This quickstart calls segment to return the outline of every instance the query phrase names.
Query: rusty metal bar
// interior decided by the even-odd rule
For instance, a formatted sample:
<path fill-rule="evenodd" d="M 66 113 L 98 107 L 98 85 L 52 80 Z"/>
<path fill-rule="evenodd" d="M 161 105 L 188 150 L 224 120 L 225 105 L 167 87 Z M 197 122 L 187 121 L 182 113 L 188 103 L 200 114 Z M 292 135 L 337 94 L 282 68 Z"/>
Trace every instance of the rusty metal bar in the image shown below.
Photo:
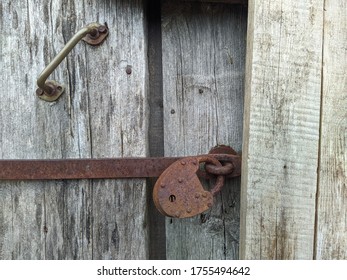
<path fill-rule="evenodd" d="M 119 158 L 97 159 L 69 159 L 47 160 L 0 160 L 0 180 L 47 180 L 70 179 L 99 179 L 122 178 L 140 178 L 159 177 L 163 172 L 167 168 L 176 161 L 184 157 L 161 157 L 155 158 Z M 219 160 L 227 160 L 233 163 L 235 169 L 229 177 L 233 177 L 240 176 L 241 170 L 241 157 L 236 155 L 217 154 L 213 155 L 209 154 L 208 156 L 212 156 Z"/>
<path fill-rule="evenodd" d="M 54 160 L 4 160 L 0 161 L 0 179 L 13 180 L 40 180 L 63 179 L 76 179 L 119 178 L 134 178 L 157 177 L 171 164 L 175 162 L 178 158 L 119 158 L 115 159 L 76 159 Z"/>

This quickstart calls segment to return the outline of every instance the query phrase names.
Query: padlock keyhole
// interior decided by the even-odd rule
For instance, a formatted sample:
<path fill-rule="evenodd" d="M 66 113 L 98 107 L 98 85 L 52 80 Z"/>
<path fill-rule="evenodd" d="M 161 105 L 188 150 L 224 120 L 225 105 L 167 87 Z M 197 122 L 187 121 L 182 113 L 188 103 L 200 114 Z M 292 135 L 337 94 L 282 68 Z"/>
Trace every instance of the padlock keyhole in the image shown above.
<path fill-rule="evenodd" d="M 172 202 L 174 202 L 176 200 L 176 196 L 174 195 L 170 195 L 169 197 L 169 201 Z"/>

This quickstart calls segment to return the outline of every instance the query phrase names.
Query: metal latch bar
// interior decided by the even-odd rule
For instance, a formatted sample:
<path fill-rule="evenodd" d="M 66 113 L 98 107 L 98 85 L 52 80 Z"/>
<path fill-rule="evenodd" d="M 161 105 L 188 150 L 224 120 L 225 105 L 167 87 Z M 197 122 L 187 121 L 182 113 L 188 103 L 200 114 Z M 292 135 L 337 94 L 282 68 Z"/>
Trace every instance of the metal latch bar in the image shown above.
<path fill-rule="evenodd" d="M 140 178 L 158 177 L 171 165 L 176 161 L 185 157 L 147 157 L 145 158 L 116 158 L 94 159 L 67 159 L 45 160 L 0 160 L 0 180 L 47 180 L 70 179 L 101 179 Z M 228 177 L 236 177 L 241 175 L 241 157 L 237 155 L 223 154 L 209 154 L 208 156 L 216 158 L 218 160 L 227 160 L 235 166 L 234 170 Z M 201 171 L 202 177 L 207 174 Z"/>

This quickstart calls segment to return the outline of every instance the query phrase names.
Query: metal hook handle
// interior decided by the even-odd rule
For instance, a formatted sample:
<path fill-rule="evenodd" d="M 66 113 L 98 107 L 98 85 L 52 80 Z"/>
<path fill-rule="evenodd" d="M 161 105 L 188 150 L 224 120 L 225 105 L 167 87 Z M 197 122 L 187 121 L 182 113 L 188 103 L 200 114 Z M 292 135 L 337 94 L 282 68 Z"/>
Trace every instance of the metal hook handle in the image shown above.
<path fill-rule="evenodd" d="M 37 96 L 43 100 L 51 102 L 57 100 L 64 91 L 64 85 L 58 83 L 58 82 L 51 80 L 46 81 L 49 76 L 56 68 L 61 62 L 81 39 L 87 43 L 91 45 L 98 45 L 102 43 L 108 34 L 108 29 L 107 24 L 103 25 L 96 23 L 91 23 L 86 26 L 76 33 L 68 42 L 65 46 L 53 60 L 41 73 L 37 80 L 37 84 L 38 88 L 36 91 Z"/>

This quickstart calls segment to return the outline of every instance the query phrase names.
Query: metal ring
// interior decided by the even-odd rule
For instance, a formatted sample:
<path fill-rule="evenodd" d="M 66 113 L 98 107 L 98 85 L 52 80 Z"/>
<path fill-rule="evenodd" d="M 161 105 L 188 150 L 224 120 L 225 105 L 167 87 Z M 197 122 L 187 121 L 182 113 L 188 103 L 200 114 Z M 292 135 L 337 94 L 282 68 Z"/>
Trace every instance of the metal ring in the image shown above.
<path fill-rule="evenodd" d="M 221 167 L 214 165 L 210 164 L 206 164 L 205 167 L 206 172 L 214 175 L 224 175 L 224 176 L 228 175 L 232 173 L 234 169 L 234 165 L 232 163 L 228 162 L 226 162 L 224 166 L 223 164 Z"/>
<path fill-rule="evenodd" d="M 215 183 L 213 187 L 210 191 L 213 196 L 215 196 L 221 190 L 224 185 L 225 180 L 225 176 L 222 175 L 218 175 Z M 212 164 L 213 165 L 218 167 L 219 168 L 223 167 L 220 161 L 208 155 L 203 155 L 205 156 L 199 156 L 198 159 L 199 163 L 202 162 L 207 162 Z M 205 167 L 206 169 L 206 165 L 205 163 Z"/>

